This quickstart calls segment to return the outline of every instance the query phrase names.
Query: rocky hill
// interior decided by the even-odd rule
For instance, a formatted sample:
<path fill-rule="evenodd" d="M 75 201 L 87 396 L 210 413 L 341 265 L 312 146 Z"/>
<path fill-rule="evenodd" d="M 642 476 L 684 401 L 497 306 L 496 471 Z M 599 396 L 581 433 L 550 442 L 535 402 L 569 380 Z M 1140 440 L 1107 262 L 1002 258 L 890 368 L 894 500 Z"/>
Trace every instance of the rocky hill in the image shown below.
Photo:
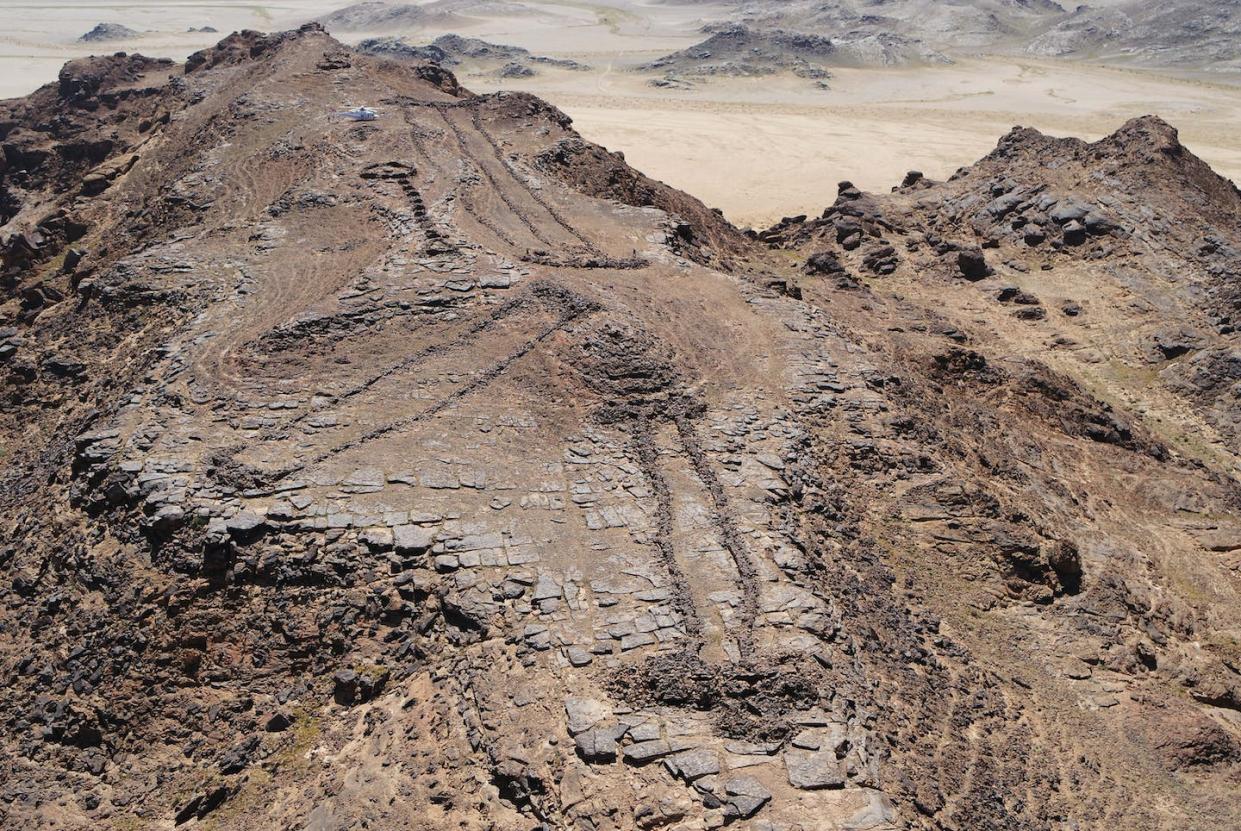
<path fill-rule="evenodd" d="M 322 24 L 334 32 L 373 31 L 413 28 L 431 23 L 461 23 L 449 12 L 433 4 L 431 8 L 419 4 L 380 2 L 376 0 L 365 0 L 340 8 L 319 19 Z"/>
<path fill-rule="evenodd" d="M 1110 0 L 1100 3 L 1055 2 L 1051 0 L 962 0 L 948 3 L 937 0 L 888 0 L 878 3 L 865 0 L 734 0 L 725 4 L 727 19 L 760 30 L 789 29 L 847 41 L 873 42 L 877 38 L 899 38 L 905 51 L 967 56 L 979 48 L 998 52 L 1116 62 L 1214 72 L 1235 72 L 1241 59 L 1241 5 L 1207 0 L 1175 0 L 1159 3 L 1148 0 Z M 672 5 L 693 5 L 685 0 L 667 0 Z"/>
<path fill-rule="evenodd" d="M 924 41 L 931 47 L 960 54 L 979 47 L 992 48 L 1008 38 L 1020 38 L 1054 24 L 1065 15 L 1065 9 L 1051 0 L 958 0 L 954 3 L 935 0 L 889 0 L 877 3 L 863 0 L 792 0 L 777 2 L 770 0 L 734 0 L 728 4 L 731 19 L 759 28 L 783 27 L 832 37 L 889 34 Z"/>
<path fill-rule="evenodd" d="M 749 234 L 576 134 L 564 113 L 528 94 L 471 95 L 443 66 L 352 52 L 314 24 L 286 34 L 237 33 L 181 64 L 124 54 L 72 62 L 30 98 L 1 102 L 0 429 L 0 822 L 4 827 L 332 829 L 1143 829 L 1232 828 L 1241 820 L 1241 491 L 1238 487 L 1240 196 L 1152 116 L 1093 144 L 1015 128 L 989 156 L 942 183 L 912 173 L 889 194 L 865 194 L 845 182 L 826 211 Z M 375 122 L 343 121 L 333 113 L 364 102 L 380 112 Z"/>
<path fill-rule="evenodd" d="M 443 27 L 463 26 L 475 18 L 488 16 L 526 15 L 532 10 L 524 4 L 502 0 L 433 0 L 417 3 L 390 2 L 386 0 L 364 0 L 341 8 L 319 18 L 318 22 L 334 33 L 368 32 L 379 33 L 408 31 L 430 26 Z"/>
<path fill-rule="evenodd" d="M 103 42 L 129 39 L 139 36 L 140 33 L 126 26 L 115 23 L 100 23 L 78 38 L 78 42 Z"/>
<path fill-rule="evenodd" d="M 524 48 L 492 43 L 480 39 L 448 34 L 439 37 L 425 45 L 412 45 L 404 37 L 381 37 L 364 39 L 354 47 L 357 51 L 386 58 L 434 63 L 453 69 L 464 66 L 470 69 L 496 72 L 509 77 L 527 77 L 536 73 L 538 67 L 547 66 L 578 71 L 586 70 L 590 67 L 575 61 L 532 54 Z"/>
<path fill-rule="evenodd" d="M 727 25 L 717 28 L 700 44 L 672 53 L 640 67 L 640 69 L 704 75 L 756 76 L 788 71 L 808 77 L 827 77 L 825 66 L 835 55 L 836 47 L 829 38 L 782 30 L 755 30 L 743 25 Z"/>
<path fill-rule="evenodd" d="M 892 34 L 859 34 L 833 38 L 780 29 L 758 29 L 739 24 L 708 26 L 711 35 L 699 44 L 667 55 L 637 68 L 646 71 L 660 71 L 671 75 L 752 77 L 787 72 L 803 77 L 819 79 L 830 77 L 829 66 L 884 66 L 950 62 L 946 56 L 924 47 L 920 43 Z"/>
<path fill-rule="evenodd" d="M 1181 0 L 1175 3 L 1153 3 L 1148 0 L 1125 0 L 1100 8 L 1084 3 L 1030 43 L 1029 51 L 1038 54 L 1132 61 L 1146 65 L 1183 67 L 1211 72 L 1236 71 L 1241 67 L 1241 5 L 1207 0 Z"/>

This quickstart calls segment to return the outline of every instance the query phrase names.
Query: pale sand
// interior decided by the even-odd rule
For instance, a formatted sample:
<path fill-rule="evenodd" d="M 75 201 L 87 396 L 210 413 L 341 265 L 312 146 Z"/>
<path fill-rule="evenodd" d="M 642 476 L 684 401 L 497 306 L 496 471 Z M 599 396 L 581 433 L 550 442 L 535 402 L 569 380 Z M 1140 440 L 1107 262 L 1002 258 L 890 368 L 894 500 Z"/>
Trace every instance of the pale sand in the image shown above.
<path fill-rule="evenodd" d="M 834 199 L 837 182 L 845 178 L 871 191 L 891 188 L 912 168 L 938 179 L 990 152 L 999 136 L 1018 123 L 1054 134 L 1099 138 L 1131 116 L 1154 112 L 1180 128 L 1185 143 L 1225 175 L 1241 179 L 1241 88 L 1215 83 L 1172 79 L 1155 73 L 1064 63 L 982 58 L 940 68 L 837 70 L 826 92 L 799 78 L 711 79 L 687 91 L 656 89 L 633 66 L 703 39 L 697 30 L 721 11 L 710 5 L 681 8 L 622 0 L 592 3 L 563 0 L 533 0 L 531 14 L 474 19 L 454 31 L 592 64 L 591 73 L 541 69 L 536 78 L 508 81 L 462 68 L 462 81 L 473 90 L 526 89 L 543 96 L 572 116 L 583 136 L 623 153 L 640 170 L 703 199 L 741 225 L 764 226 L 789 213 L 818 213 Z M 124 50 L 181 59 L 237 28 L 274 30 L 293 26 L 345 4 L 343 0 L 291 0 L 263 5 L 225 0 L 211 2 L 39 3 L 0 1 L 0 97 L 24 94 L 52 79 L 68 58 Z M 131 42 L 77 44 L 76 38 L 102 20 L 146 32 Z M 430 41 L 442 31 L 410 31 L 412 42 Z M 186 34 L 185 28 L 212 24 L 221 34 Z M 364 33 L 340 33 L 341 39 L 355 43 Z"/>

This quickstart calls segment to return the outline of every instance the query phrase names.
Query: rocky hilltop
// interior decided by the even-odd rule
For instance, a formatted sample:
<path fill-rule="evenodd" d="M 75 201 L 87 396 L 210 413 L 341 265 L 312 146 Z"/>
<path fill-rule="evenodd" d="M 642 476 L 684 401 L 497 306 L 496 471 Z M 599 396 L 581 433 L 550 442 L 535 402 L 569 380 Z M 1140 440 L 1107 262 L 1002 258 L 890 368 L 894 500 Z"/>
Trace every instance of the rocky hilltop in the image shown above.
<path fill-rule="evenodd" d="M 2 253 L 0 457 L 0 825 L 43 828 L 458 829 L 1217 829 L 1241 822 L 1241 491 L 1239 487 L 1241 194 L 1180 145 L 1174 128 L 1140 118 L 1094 145 L 1015 128 L 986 159 L 939 183 L 913 172 L 889 194 L 868 194 L 845 182 L 825 212 L 749 233 L 579 136 L 564 113 L 528 94 L 471 95 L 440 65 L 351 52 L 313 24 L 288 34 L 235 33 L 181 65 L 127 54 L 67 63 L 57 83 L 0 105 Z M 365 102 L 380 116 L 359 124 L 334 114 Z"/>

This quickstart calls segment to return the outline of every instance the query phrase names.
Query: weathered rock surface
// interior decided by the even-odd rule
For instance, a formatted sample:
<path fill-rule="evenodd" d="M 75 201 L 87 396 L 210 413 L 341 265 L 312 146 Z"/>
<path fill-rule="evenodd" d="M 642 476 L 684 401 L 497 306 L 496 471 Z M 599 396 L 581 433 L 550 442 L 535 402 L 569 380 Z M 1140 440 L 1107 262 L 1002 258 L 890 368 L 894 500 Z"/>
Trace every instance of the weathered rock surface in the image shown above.
<path fill-rule="evenodd" d="M 284 34 L 235 33 L 181 65 L 124 55 L 69 63 L 56 84 L 0 106 L 3 301 L 0 305 L 0 678 L 0 824 L 5 827 L 452 828 L 676 828 L 1169 829 L 1238 825 L 1238 553 L 1238 195 L 1152 118 L 1093 144 L 1014 130 L 988 158 L 943 183 L 912 175 L 891 194 L 868 194 L 845 182 L 829 208 L 747 237 L 696 200 L 651 180 L 576 134 L 565 114 L 527 94 L 471 95 L 442 66 L 359 54 L 312 26 Z M 340 100 L 380 102 L 381 117 L 363 124 L 329 118 Z"/>

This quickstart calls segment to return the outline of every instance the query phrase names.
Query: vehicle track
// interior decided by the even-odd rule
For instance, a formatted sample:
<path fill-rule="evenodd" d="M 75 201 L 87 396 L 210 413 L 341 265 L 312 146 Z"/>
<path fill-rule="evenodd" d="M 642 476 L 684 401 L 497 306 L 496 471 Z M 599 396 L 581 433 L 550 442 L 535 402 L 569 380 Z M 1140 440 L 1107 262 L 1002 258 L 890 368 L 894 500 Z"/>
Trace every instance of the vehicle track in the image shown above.
<path fill-rule="evenodd" d="M 488 178 L 487 173 L 469 154 L 463 143 L 463 138 L 443 113 L 435 110 L 443 117 L 454 137 L 461 146 L 463 156 L 458 160 L 460 167 L 453 175 L 461 188 L 457 191 L 463 210 L 482 227 L 489 231 L 503 243 L 513 249 L 520 249 L 528 246 L 522 246 L 517 239 L 492 218 L 480 204 L 477 195 L 478 181 L 467 181 L 461 171 L 470 171 L 475 175 L 484 179 Z M 492 183 L 492 191 L 496 197 L 503 198 Z"/>
<path fill-rule="evenodd" d="M 503 151 L 482 123 L 481 116 L 475 102 L 433 102 L 401 98 L 398 103 L 406 105 L 401 114 L 411 129 L 411 141 L 419 154 L 445 175 L 457 177 L 458 183 L 468 185 L 459 191 L 461 208 L 479 224 L 512 249 L 527 249 L 521 257 L 523 261 L 559 268 L 603 268 L 623 270 L 649 267 L 649 261 L 639 257 L 614 257 L 603 251 L 568 222 L 543 196 L 533 189 L 503 156 Z M 565 247 L 550 240 L 500 187 L 498 181 L 476 155 L 468 150 L 465 133 L 449 119 L 447 112 L 469 108 L 473 110 L 473 125 L 487 143 L 496 161 L 522 190 L 545 211 L 554 223 L 572 237 L 576 244 L 562 256 L 546 252 L 532 253 L 529 247 L 521 245 L 513 236 L 485 213 L 469 193 L 473 185 L 461 181 L 460 171 L 447 171 L 442 164 L 425 146 L 409 113 L 411 107 L 435 109 L 453 134 L 463 154 L 462 163 L 475 169 L 487 180 L 495 194 L 540 244 L 556 249 Z"/>
<path fill-rule="evenodd" d="M 449 114 L 451 109 L 460 109 L 460 107 L 447 108 L 438 106 L 433 107 L 452 131 L 462 155 L 471 165 L 478 169 L 491 188 L 493 193 L 508 209 L 527 230 L 538 243 L 551 249 L 560 247 L 557 243 L 541 232 L 537 226 L 531 219 L 504 190 L 499 182 L 485 164 L 469 149 L 468 140 L 464 132 L 452 119 Z"/>
<path fill-rule="evenodd" d="M 457 182 L 458 186 L 450 192 L 452 196 L 456 196 L 464 211 L 482 227 L 489 231 L 508 247 L 516 249 L 522 247 L 507 232 L 478 209 L 469 193 L 470 187 L 459 187 L 468 184 L 462 181 L 461 170 L 448 170 L 436 156 L 429 151 L 418 133 L 419 125 L 410 118 L 409 109 L 402 109 L 402 116 L 408 126 L 411 143 L 418 154 L 430 165 L 434 167 L 447 177 Z M 402 100 L 408 106 L 430 106 L 430 102 Z"/>
<path fill-rule="evenodd" d="M 339 404 L 365 392 L 387 378 L 400 373 L 429 359 L 467 345 L 475 338 L 515 312 L 531 305 L 531 298 L 523 296 L 504 303 L 454 337 L 431 344 L 407 356 L 337 394 L 333 397 L 332 404 Z M 279 433 L 297 426 L 316 414 L 318 410 L 308 410 L 280 425 L 270 428 L 261 435 L 260 440 L 268 441 L 280 438 Z"/>
<path fill-rule="evenodd" d="M 274 479 L 279 480 L 306 466 L 319 464 L 332 457 L 393 433 L 400 432 L 434 417 L 449 407 L 473 393 L 484 388 L 501 375 L 513 364 L 575 320 L 597 310 L 595 304 L 578 302 L 569 308 L 552 323 L 543 328 L 539 333 L 512 352 L 483 370 L 471 381 L 419 412 L 377 427 L 359 436 L 309 457 L 298 466 L 279 472 Z"/>
<path fill-rule="evenodd" d="M 194 362 L 194 370 L 199 382 L 218 391 L 228 389 L 234 393 L 251 386 L 253 380 L 233 355 L 239 348 L 279 322 L 305 308 L 326 293 L 336 291 L 347 282 L 348 276 L 363 268 L 381 250 L 380 239 L 375 239 L 330 262 L 324 262 L 325 257 L 302 258 L 290 263 L 274 249 L 266 256 L 252 258 L 248 265 L 262 267 L 266 272 L 260 282 L 260 291 L 243 301 L 241 310 L 233 310 L 216 338 L 206 342 L 200 355 Z M 299 166 L 286 177 L 270 177 L 265 187 L 260 187 L 256 167 L 261 160 L 248 156 L 223 174 L 224 180 L 244 183 L 233 193 L 247 208 L 247 216 L 253 223 L 275 198 L 309 176 L 310 172 Z"/>
<path fill-rule="evenodd" d="M 508 172 L 510 176 L 528 195 L 532 200 L 543 208 L 555 223 L 583 244 L 591 256 L 602 257 L 607 256 L 593 242 L 574 227 L 539 193 L 527 183 L 504 155 L 501 148 L 495 139 L 487 130 L 482 120 L 480 108 L 474 107 L 472 114 L 472 122 L 476 130 L 486 141 L 491 148 L 498 163 Z"/>

